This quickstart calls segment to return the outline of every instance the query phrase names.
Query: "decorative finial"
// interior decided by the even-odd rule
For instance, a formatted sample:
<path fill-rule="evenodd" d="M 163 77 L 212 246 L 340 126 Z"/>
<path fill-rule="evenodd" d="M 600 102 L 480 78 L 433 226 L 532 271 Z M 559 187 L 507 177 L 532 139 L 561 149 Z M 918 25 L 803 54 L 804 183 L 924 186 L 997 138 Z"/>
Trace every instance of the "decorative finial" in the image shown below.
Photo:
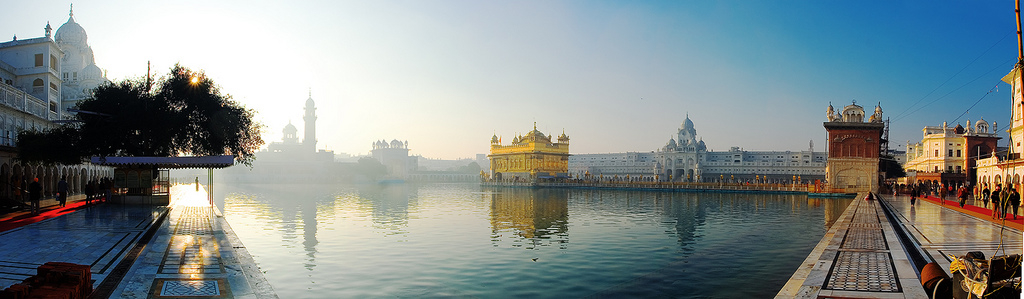
<path fill-rule="evenodd" d="M 852 102 L 855 106 L 856 104 L 856 100 L 852 100 Z"/>
<path fill-rule="evenodd" d="M 44 27 L 45 33 L 45 37 L 49 38 L 51 35 L 52 28 L 49 22 L 48 21 L 46 27 Z"/>
<path fill-rule="evenodd" d="M 311 87 L 309 87 L 309 98 L 311 98 Z"/>
<path fill-rule="evenodd" d="M 71 3 L 70 8 L 69 16 L 72 17 L 73 17 L 73 3 Z"/>
<path fill-rule="evenodd" d="M 536 122 L 535 120 L 534 124 L 533 128 L 534 126 L 534 130 L 535 132 L 537 128 L 536 127 Z"/>

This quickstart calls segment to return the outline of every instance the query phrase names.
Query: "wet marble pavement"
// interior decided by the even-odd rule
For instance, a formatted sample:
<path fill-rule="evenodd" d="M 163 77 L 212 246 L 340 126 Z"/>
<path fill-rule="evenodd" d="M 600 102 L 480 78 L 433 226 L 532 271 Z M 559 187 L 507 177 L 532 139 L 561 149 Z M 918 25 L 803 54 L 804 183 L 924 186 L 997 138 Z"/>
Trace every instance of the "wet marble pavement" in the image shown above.
<path fill-rule="evenodd" d="M 106 204 L 86 208 L 69 214 L 41 221 L 0 233 L 0 289 L 22 281 L 30 276 L 35 275 L 37 267 L 47 262 L 66 262 L 91 266 L 94 289 L 103 281 L 161 215 L 167 211 L 167 207 L 139 206 L 118 206 Z"/>
<path fill-rule="evenodd" d="M 883 213 L 882 206 L 879 201 L 855 200 L 830 229 L 781 291 L 777 294 L 776 298 L 811 298 L 834 297 L 867 298 L 927 298 L 914 269 L 896 236 L 892 225 Z M 1021 231 L 927 201 L 919 201 L 912 207 L 908 198 L 897 196 L 883 199 L 893 207 L 897 220 L 904 225 L 921 248 L 942 267 L 948 271 L 950 261 L 949 255 L 959 256 L 969 251 L 982 251 L 989 257 L 996 255 L 1021 253 L 1024 236 Z"/>
<path fill-rule="evenodd" d="M 186 194 L 176 196 L 186 198 L 172 203 L 168 218 L 158 229 L 154 237 L 117 287 L 111 294 L 110 298 L 274 298 L 278 297 L 243 245 L 217 210 L 205 202 L 205 195 L 195 196 Z"/>

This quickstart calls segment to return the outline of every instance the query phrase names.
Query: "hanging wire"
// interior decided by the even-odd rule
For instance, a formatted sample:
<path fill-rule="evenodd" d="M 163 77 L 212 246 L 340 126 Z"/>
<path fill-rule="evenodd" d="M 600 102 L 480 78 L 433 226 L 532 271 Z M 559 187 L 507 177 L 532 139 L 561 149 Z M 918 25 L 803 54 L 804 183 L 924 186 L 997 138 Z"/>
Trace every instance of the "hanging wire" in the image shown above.
<path fill-rule="evenodd" d="M 946 84 L 962 72 L 967 68 L 975 63 L 979 59 L 1009 36 L 1017 32 L 1010 32 L 1002 37 L 1002 38 L 980 54 L 957 72 L 951 76 L 938 86 L 924 96 L 895 116 L 897 120 L 904 116 L 908 111 Z M 916 111 L 910 113 L 917 112 Z"/>
<path fill-rule="evenodd" d="M 957 123 L 958 120 L 965 115 L 973 108 L 978 104 L 986 97 L 997 89 L 999 83 L 995 85 L 987 92 L 982 96 L 962 113 L 953 120 L 952 123 Z"/>
<path fill-rule="evenodd" d="M 898 121 L 918 111 L 931 105 L 970 84 L 984 77 L 1000 68 L 1005 66 L 1009 61 L 1001 62 L 996 66 L 981 75 L 970 81 L 954 89 L 942 96 L 933 100 L 927 104 L 916 109 L 902 116 L 895 119 L 894 121 Z"/>

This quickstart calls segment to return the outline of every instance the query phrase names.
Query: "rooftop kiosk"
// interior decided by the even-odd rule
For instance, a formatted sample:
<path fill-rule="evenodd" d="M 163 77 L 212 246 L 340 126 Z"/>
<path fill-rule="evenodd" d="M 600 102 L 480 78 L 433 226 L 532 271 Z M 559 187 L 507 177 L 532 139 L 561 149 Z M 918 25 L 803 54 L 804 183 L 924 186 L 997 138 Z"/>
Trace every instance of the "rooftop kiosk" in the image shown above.
<path fill-rule="evenodd" d="M 92 157 L 91 162 L 93 164 L 114 167 L 114 187 L 111 202 L 125 204 L 158 205 L 168 205 L 170 201 L 170 190 L 169 169 L 200 168 L 210 169 L 209 186 L 213 186 L 213 168 L 225 168 L 234 165 L 234 155 L 221 155 L 219 156 L 180 157 Z"/>

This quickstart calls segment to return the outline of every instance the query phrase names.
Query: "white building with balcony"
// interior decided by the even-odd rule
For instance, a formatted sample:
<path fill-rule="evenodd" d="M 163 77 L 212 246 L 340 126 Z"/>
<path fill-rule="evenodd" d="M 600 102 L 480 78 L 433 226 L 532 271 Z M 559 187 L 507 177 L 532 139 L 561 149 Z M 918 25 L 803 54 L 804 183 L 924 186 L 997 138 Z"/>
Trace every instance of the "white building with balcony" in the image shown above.
<path fill-rule="evenodd" d="M 51 36 L 52 28 L 48 23 L 43 29 L 44 37 L 19 39 L 15 35 L 10 41 L 0 42 L 0 200 L 21 200 L 13 190 L 25 187 L 32 178 L 39 178 L 43 186 L 44 196 L 52 196 L 61 177 L 66 178 L 72 192 L 80 192 L 87 181 L 100 178 L 113 176 L 112 168 L 84 163 L 76 165 L 27 165 L 17 160 L 16 141 L 18 132 L 29 130 L 43 131 L 57 125 L 52 121 L 64 118 L 63 100 L 67 86 L 62 79 L 68 57 L 58 41 L 64 37 L 69 40 L 80 37 L 84 45 L 84 32 L 71 18 L 57 33 L 57 42 Z M 88 58 L 93 54 L 88 49 Z"/>

